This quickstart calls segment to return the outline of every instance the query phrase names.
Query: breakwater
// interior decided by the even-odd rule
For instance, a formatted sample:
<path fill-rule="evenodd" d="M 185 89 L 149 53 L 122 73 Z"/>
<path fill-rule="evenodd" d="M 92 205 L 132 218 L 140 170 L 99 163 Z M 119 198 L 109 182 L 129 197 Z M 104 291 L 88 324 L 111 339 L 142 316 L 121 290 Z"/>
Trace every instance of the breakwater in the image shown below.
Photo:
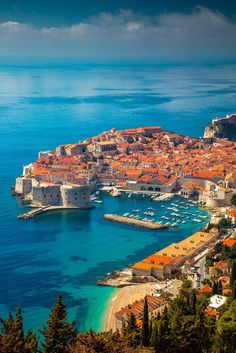
<path fill-rule="evenodd" d="M 168 225 L 159 223 L 159 222 L 146 221 L 132 218 L 129 218 L 124 216 L 120 216 L 116 214 L 105 214 L 104 217 L 104 219 L 114 222 L 119 223 L 121 223 L 137 227 L 153 230 L 167 229 L 168 227 Z"/>
<path fill-rule="evenodd" d="M 19 219 L 31 219 L 35 216 L 43 212 L 51 206 L 44 206 L 39 208 L 38 208 L 34 210 L 32 210 L 26 213 L 22 214 L 16 217 Z"/>

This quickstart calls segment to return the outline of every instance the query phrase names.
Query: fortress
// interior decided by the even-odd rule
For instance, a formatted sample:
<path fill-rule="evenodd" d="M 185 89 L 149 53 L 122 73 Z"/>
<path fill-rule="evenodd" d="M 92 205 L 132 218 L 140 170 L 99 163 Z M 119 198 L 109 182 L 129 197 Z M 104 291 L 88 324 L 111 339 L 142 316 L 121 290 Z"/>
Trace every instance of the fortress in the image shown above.
<path fill-rule="evenodd" d="M 17 177 L 15 187 L 15 193 L 25 195 L 26 198 L 31 201 L 32 205 L 41 207 L 50 205 L 51 206 L 62 206 L 68 208 L 80 208 L 84 209 L 91 208 L 90 197 L 90 190 L 89 186 L 85 185 L 72 185 L 64 184 L 66 185 L 54 184 L 50 185 L 45 183 L 40 184 L 33 179 L 28 177 L 22 176 L 24 177 Z"/>
<path fill-rule="evenodd" d="M 204 138 L 213 138 L 211 139 L 220 138 L 225 138 L 231 141 L 236 141 L 236 114 L 229 114 L 224 117 L 214 118 L 211 123 L 207 126 L 204 132 Z"/>

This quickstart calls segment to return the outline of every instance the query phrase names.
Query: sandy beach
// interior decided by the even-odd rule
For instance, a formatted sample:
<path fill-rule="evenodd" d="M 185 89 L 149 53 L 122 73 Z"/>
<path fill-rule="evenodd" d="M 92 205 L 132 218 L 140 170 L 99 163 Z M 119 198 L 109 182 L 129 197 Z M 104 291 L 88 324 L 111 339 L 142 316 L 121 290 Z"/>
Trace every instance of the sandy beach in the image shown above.
<path fill-rule="evenodd" d="M 152 294 L 157 283 L 147 283 L 145 284 L 141 284 L 128 286 L 121 288 L 117 289 L 117 291 L 113 294 L 108 303 L 108 307 L 104 319 L 103 330 L 105 331 L 112 330 L 116 330 L 115 321 L 115 313 L 121 309 L 121 308 L 126 306 L 140 299 L 146 297 L 144 296 Z"/>
<path fill-rule="evenodd" d="M 108 303 L 107 311 L 106 311 L 104 319 L 103 328 L 102 326 L 103 331 L 113 330 L 114 331 L 116 330 L 115 319 L 115 313 L 125 306 L 143 298 L 147 295 L 153 295 L 157 290 L 157 288 L 161 289 L 165 291 L 173 294 L 175 297 L 178 293 L 182 283 L 182 281 L 175 279 L 167 281 L 159 282 L 151 282 L 143 284 L 132 285 L 117 289 L 117 290 L 111 297 Z"/>

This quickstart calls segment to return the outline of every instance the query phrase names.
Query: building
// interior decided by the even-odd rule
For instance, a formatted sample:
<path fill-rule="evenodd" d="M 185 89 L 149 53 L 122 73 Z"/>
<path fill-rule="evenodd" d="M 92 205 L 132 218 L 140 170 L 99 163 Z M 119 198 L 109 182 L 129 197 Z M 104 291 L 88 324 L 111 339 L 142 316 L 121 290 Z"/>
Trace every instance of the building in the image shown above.
<path fill-rule="evenodd" d="M 219 308 L 226 303 L 227 298 L 224 296 L 216 294 L 211 297 L 210 296 L 210 301 L 208 307 L 212 309 L 217 309 Z"/>
<path fill-rule="evenodd" d="M 165 248 L 152 255 L 137 263 L 133 265 L 132 270 L 134 275 L 141 276 L 153 276 L 161 280 L 167 278 L 171 277 L 172 274 L 180 269 L 184 264 L 187 260 L 192 259 L 197 255 L 203 250 L 207 248 L 208 244 L 215 238 L 215 234 L 212 234 L 204 232 L 198 232 L 183 240 L 178 243 L 173 243 Z"/>
<path fill-rule="evenodd" d="M 138 323 L 142 320 L 142 319 L 144 303 L 144 299 L 137 301 L 130 305 L 128 305 L 117 312 L 115 314 L 116 329 L 121 330 L 123 322 L 126 321 L 130 314 L 133 313 Z M 147 296 L 148 309 L 149 317 L 150 319 L 154 317 L 159 313 L 161 313 L 168 304 L 168 301 L 160 296 Z"/>
<path fill-rule="evenodd" d="M 236 244 L 236 239 L 230 238 L 223 240 L 223 245 L 224 245 L 231 248 L 235 246 Z"/>
<path fill-rule="evenodd" d="M 153 276 L 159 279 L 162 279 L 167 278 L 171 276 L 173 259 L 171 257 L 165 256 L 155 255 L 155 254 L 149 256 L 143 260 L 137 263 L 132 267 L 134 276 L 135 275 L 142 276 Z"/>
<path fill-rule="evenodd" d="M 231 199 L 233 194 L 232 190 L 226 188 L 216 184 L 210 181 L 206 181 L 205 186 L 205 188 L 201 189 L 201 191 L 199 197 L 199 203 L 209 208 L 215 208 L 229 206 L 231 205 Z"/>
<path fill-rule="evenodd" d="M 82 208 L 86 209 L 91 208 L 90 197 L 90 190 L 89 186 L 85 185 L 68 185 L 50 184 L 52 185 L 46 184 L 38 184 L 37 186 L 33 186 L 32 191 L 32 204 L 38 206 L 60 206 L 68 208 Z"/>
<path fill-rule="evenodd" d="M 22 177 L 17 177 L 16 180 L 15 186 L 15 190 L 14 190 L 16 194 L 20 194 L 24 195 L 30 193 L 32 190 L 32 179 L 24 176 Z"/>
<path fill-rule="evenodd" d="M 183 240 L 178 243 L 174 243 L 156 253 L 158 255 L 168 256 L 174 259 L 176 259 L 176 265 L 179 264 L 179 265 L 188 259 L 194 257 L 204 249 L 205 249 L 210 242 L 215 238 L 212 234 L 204 232 L 198 232 Z M 179 259 L 180 261 L 177 260 Z"/>
<path fill-rule="evenodd" d="M 230 211 L 229 209 L 227 213 L 228 215 L 231 219 L 233 224 L 236 224 L 236 209 L 231 209 Z"/>
<path fill-rule="evenodd" d="M 94 147 L 94 155 L 97 157 L 103 157 L 116 155 L 118 153 L 117 148 L 117 144 L 113 141 L 100 141 L 102 142 L 97 142 Z"/>

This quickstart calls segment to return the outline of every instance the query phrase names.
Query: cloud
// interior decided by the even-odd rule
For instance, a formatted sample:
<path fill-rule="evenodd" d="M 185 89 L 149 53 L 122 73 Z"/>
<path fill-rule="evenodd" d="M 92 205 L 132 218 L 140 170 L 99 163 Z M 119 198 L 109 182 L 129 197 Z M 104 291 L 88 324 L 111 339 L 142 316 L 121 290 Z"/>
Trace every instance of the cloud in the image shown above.
<path fill-rule="evenodd" d="M 36 28 L 29 24 L 15 22 L 11 21 L 0 23 L 0 39 L 1 51 L 0 56 L 5 57 L 9 56 L 52 57 L 58 56 L 79 57 L 112 57 L 173 59 L 182 60 L 219 58 L 236 59 L 236 23 L 220 13 L 207 8 L 198 6 L 189 14 L 177 13 L 168 13 L 156 16 L 146 16 L 137 14 L 130 10 L 121 10 L 116 13 L 101 13 L 86 20 L 66 27 L 52 27 Z"/>

